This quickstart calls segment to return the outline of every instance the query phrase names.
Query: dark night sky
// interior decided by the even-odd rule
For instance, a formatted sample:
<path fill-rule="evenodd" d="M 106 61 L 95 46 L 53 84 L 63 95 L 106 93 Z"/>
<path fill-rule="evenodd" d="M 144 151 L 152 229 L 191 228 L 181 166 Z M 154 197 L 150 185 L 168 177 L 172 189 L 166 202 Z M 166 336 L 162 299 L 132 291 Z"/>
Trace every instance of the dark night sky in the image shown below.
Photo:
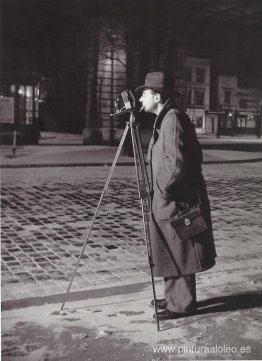
<path fill-rule="evenodd" d="M 90 16 L 96 13 L 114 14 L 118 9 L 118 1 L 105 0 L 101 1 L 88 0 L 84 1 L 77 0 L 73 1 L 47 0 L 2 0 L 2 68 L 4 72 L 11 72 L 17 70 L 37 71 L 43 74 L 52 76 L 57 66 L 66 66 L 63 61 L 64 56 L 72 58 L 72 62 L 77 61 L 81 67 L 81 54 L 77 54 L 80 60 L 75 56 L 78 49 L 84 49 Z M 257 24 L 246 27 L 241 27 L 230 24 L 214 26 L 206 22 L 196 23 L 190 15 L 185 31 L 197 56 L 210 57 L 216 59 L 220 72 L 227 74 L 238 74 L 243 83 L 249 85 L 257 85 L 261 79 L 261 38 L 259 34 L 262 24 Z M 133 0 L 134 6 L 134 23 L 135 25 L 136 9 L 139 1 Z"/>

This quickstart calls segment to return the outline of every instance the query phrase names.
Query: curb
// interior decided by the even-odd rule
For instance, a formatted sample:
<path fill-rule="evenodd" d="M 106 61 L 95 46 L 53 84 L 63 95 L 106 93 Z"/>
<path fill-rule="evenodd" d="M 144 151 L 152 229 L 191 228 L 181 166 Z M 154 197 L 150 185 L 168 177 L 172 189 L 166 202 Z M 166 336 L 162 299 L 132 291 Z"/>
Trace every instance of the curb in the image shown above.
<path fill-rule="evenodd" d="M 1 302 L 1 307 L 2 311 L 6 311 L 15 309 L 19 309 L 34 306 L 41 306 L 45 304 L 56 304 L 65 302 L 67 303 L 75 301 L 80 301 L 86 299 L 86 300 L 112 296 L 119 295 L 136 293 L 142 291 L 146 286 L 150 285 L 150 281 L 146 282 L 136 283 L 118 286 L 114 286 L 110 287 L 93 289 L 91 290 L 75 291 L 68 294 L 64 293 L 54 294 L 46 296 L 40 297 L 31 297 L 19 299 L 5 301 Z"/>
<path fill-rule="evenodd" d="M 23 168 L 37 168 L 58 167 L 95 167 L 99 166 L 104 167 L 110 167 L 112 166 L 112 162 L 100 163 L 102 162 L 94 162 L 90 163 L 66 163 L 44 164 L 24 164 L 18 165 L 20 164 L 14 165 L 8 164 L 0 166 L 0 169 L 5 169 L 16 168 L 14 169 Z M 246 163 L 261 162 L 262 158 L 255 158 L 251 159 L 229 160 L 202 161 L 204 162 L 201 163 L 207 165 L 220 164 L 231 164 Z M 133 166 L 136 164 L 133 162 L 119 162 L 115 165 L 118 166 Z"/>

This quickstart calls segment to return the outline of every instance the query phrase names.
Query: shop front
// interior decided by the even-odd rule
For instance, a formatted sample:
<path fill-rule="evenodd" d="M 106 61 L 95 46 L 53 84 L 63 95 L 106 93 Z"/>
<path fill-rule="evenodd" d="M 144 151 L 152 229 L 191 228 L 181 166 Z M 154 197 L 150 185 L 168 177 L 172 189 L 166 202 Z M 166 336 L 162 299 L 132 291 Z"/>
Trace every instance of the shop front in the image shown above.
<path fill-rule="evenodd" d="M 35 76 L 26 76 L 21 77 L 17 76 L 5 81 L 4 87 L 1 93 L 0 102 L 0 120 L 1 144 L 13 144 L 14 142 L 17 144 L 37 144 L 40 136 L 39 129 L 39 83 Z"/>
<path fill-rule="evenodd" d="M 219 132 L 218 130 L 219 135 L 228 135 L 232 136 L 237 135 L 255 135 L 259 137 L 261 136 L 261 116 L 259 113 L 255 114 L 244 114 L 239 111 L 223 110 L 225 111 L 220 112 L 219 117 Z"/>
<path fill-rule="evenodd" d="M 206 113 L 204 108 L 188 108 L 187 110 L 187 114 L 191 120 L 192 123 L 194 124 L 196 131 L 197 134 L 205 134 L 206 122 Z"/>

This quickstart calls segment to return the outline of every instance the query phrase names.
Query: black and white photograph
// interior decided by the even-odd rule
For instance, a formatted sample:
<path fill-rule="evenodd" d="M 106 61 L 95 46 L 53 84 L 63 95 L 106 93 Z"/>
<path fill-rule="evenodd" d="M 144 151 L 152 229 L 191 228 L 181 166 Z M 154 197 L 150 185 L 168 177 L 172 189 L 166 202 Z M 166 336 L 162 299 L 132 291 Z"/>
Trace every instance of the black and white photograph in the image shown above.
<path fill-rule="evenodd" d="M 2 0 L 0 4 L 1 29 L 0 104 L 1 238 L 1 361 L 82 361 L 261 360 L 262 280 L 262 0 Z"/>

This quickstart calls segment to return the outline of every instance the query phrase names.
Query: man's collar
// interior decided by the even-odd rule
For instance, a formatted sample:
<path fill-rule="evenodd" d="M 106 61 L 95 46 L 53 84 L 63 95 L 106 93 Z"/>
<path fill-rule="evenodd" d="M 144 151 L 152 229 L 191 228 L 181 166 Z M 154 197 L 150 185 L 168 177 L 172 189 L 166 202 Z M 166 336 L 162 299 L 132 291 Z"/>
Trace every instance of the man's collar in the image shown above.
<path fill-rule="evenodd" d="M 162 121 L 165 116 L 170 109 L 175 108 L 174 104 L 173 103 L 169 98 L 164 104 L 163 108 L 162 109 L 156 118 L 154 124 L 153 130 L 157 129 L 155 128 L 160 128 Z"/>

